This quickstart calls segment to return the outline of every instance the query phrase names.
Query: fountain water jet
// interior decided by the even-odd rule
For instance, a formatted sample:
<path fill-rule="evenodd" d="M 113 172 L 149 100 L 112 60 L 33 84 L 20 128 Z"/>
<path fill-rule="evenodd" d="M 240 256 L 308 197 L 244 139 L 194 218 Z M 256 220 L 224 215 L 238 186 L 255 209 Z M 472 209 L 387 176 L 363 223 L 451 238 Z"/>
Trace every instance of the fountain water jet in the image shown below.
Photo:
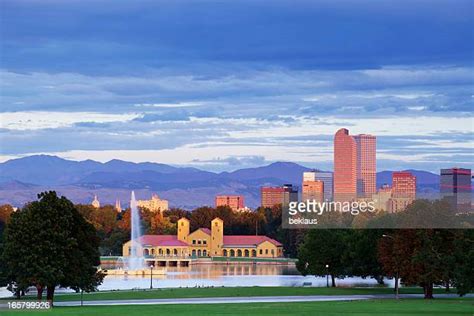
<path fill-rule="evenodd" d="M 128 273 L 139 274 L 148 269 L 146 265 L 145 259 L 141 252 L 142 245 L 140 243 L 141 232 L 140 221 L 140 216 L 135 197 L 134 191 L 131 192 L 130 208 L 131 216 L 130 220 L 131 226 L 131 235 L 130 252 L 129 256 L 119 257 L 117 261 L 117 268 L 121 268 Z"/>

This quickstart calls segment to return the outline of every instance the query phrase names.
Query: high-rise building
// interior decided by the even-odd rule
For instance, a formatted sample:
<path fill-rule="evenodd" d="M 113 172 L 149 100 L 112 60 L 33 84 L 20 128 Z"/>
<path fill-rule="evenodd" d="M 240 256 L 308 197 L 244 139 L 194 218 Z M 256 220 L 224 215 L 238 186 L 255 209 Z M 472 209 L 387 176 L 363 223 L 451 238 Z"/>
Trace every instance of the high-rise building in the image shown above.
<path fill-rule="evenodd" d="M 394 198 L 401 197 L 408 197 L 414 199 L 416 198 L 416 177 L 410 172 L 404 171 L 399 172 L 392 172 L 392 194 Z"/>
<path fill-rule="evenodd" d="M 245 209 L 244 196 L 240 195 L 221 195 L 215 197 L 215 206 L 216 208 L 220 206 L 226 206 L 230 207 L 233 211 L 239 211 Z"/>
<path fill-rule="evenodd" d="M 372 195 L 372 199 L 373 199 L 375 205 L 375 209 L 381 211 L 387 211 L 390 209 L 390 205 L 389 201 L 391 200 L 392 196 L 392 188 L 388 184 L 384 184 L 378 191 L 376 194 Z"/>
<path fill-rule="evenodd" d="M 394 212 L 402 211 L 410 204 L 415 200 L 416 196 L 416 177 L 410 172 L 402 171 L 404 172 L 392 172 L 392 197 L 389 202 L 389 211 Z"/>
<path fill-rule="evenodd" d="M 471 169 L 461 168 L 452 168 L 448 169 L 441 169 L 440 176 L 440 192 L 442 197 L 448 200 L 454 209 L 460 212 L 468 212 L 472 210 L 471 203 L 472 205 L 472 194 L 471 173 Z"/>
<path fill-rule="evenodd" d="M 318 180 L 314 181 L 303 181 L 302 186 L 302 202 L 305 202 L 309 200 L 313 200 L 321 202 L 325 201 L 324 200 L 324 183 L 321 181 Z"/>
<path fill-rule="evenodd" d="M 349 201 L 355 199 L 357 195 L 357 147 L 356 142 L 353 137 L 349 135 L 349 131 L 343 128 L 337 131 L 334 138 L 334 201 Z"/>
<path fill-rule="evenodd" d="M 324 188 L 324 200 L 332 201 L 333 199 L 333 173 L 331 172 L 321 172 L 317 171 L 319 172 L 315 172 L 315 180 L 318 180 L 323 182 Z"/>
<path fill-rule="evenodd" d="M 261 187 L 261 206 L 270 208 L 276 205 L 286 205 L 290 202 L 294 201 L 298 201 L 298 191 L 296 187 L 294 187 L 290 184 L 287 184 L 280 187 Z"/>
<path fill-rule="evenodd" d="M 353 136 L 356 143 L 357 151 L 357 193 L 359 197 L 371 197 L 376 191 L 376 136 L 365 134 L 360 134 Z"/>

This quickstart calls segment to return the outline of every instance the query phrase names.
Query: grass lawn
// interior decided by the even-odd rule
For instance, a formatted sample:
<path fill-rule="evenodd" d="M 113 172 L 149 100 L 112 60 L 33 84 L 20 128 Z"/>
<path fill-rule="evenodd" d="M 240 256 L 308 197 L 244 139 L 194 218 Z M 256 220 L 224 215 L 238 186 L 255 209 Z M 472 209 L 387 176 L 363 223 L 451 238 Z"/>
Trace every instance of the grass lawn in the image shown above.
<path fill-rule="evenodd" d="M 389 288 L 337 288 L 315 287 L 217 287 L 213 288 L 176 288 L 148 290 L 134 290 L 84 293 L 84 300 L 109 300 L 132 299 L 169 298 L 186 298 L 209 297 L 228 297 L 251 296 L 283 296 L 306 295 L 346 295 L 369 294 L 394 294 L 393 289 Z M 55 294 L 55 301 L 75 301 L 80 300 L 80 294 L 73 293 L 71 294 Z M 423 294 L 422 288 L 413 287 L 400 288 L 400 294 Z M 446 293 L 444 289 L 435 289 L 434 294 Z M 28 296 L 23 299 L 35 299 L 35 297 Z M 455 288 L 449 293 L 456 293 Z M 0 300 L 11 300 L 11 298 L 7 299 L 4 298 Z"/>
<path fill-rule="evenodd" d="M 272 315 L 342 315 L 355 314 L 359 316 L 368 315 L 382 315 L 386 316 L 395 315 L 474 315 L 474 299 L 442 299 L 436 300 L 406 299 L 401 301 L 389 300 L 376 300 L 345 302 L 264 303 L 238 304 L 179 305 L 111 306 L 90 307 L 56 307 L 48 311 L 2 311 L 2 316 L 13 315 L 51 315 L 58 316 L 62 315 L 73 316 L 77 315 L 126 316 L 171 315 L 175 316 L 184 315 Z"/>
<path fill-rule="evenodd" d="M 336 288 L 314 287 L 221 287 L 216 288 L 181 288 L 167 289 L 147 290 L 125 291 L 98 292 L 92 293 L 84 293 L 84 300 L 104 300 L 127 299 L 169 298 L 183 298 L 206 297 L 228 297 L 251 296 L 282 296 L 305 295 L 344 295 L 367 294 L 394 294 L 393 289 L 387 288 Z M 54 296 L 56 301 L 63 301 L 80 300 L 80 294 L 63 294 Z M 399 293 L 406 294 L 423 294 L 422 288 L 401 288 Z M 442 289 L 435 289 L 435 293 L 447 293 Z M 450 292 L 455 294 L 455 291 Z"/>

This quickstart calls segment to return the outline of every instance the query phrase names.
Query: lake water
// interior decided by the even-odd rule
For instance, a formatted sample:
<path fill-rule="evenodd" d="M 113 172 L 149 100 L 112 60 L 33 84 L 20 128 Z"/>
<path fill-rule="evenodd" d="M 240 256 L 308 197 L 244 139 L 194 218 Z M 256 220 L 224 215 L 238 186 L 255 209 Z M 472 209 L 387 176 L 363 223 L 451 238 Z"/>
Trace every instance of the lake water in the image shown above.
<path fill-rule="evenodd" d="M 266 286 L 294 286 L 298 287 L 303 285 L 317 287 L 322 287 L 326 286 L 326 277 L 304 276 L 300 275 L 296 268 L 292 266 L 272 265 L 258 264 L 260 265 L 236 264 L 224 265 L 200 264 L 187 267 L 168 267 L 166 275 L 153 275 L 153 288 L 205 287 L 223 287 Z M 102 291 L 136 289 L 148 289 L 150 286 L 150 275 L 146 276 L 106 276 L 103 283 L 98 289 Z M 353 287 L 376 286 L 377 282 L 374 279 L 366 278 L 351 277 L 343 279 L 337 279 L 335 284 L 339 287 Z M 4 288 L 0 288 L 0 297 L 4 297 L 11 296 L 11 293 Z M 393 280 L 386 280 L 387 285 L 393 287 Z M 66 289 L 57 289 L 58 293 L 71 291 Z M 33 289 L 30 293 L 34 293 Z"/>
<path fill-rule="evenodd" d="M 161 275 L 153 276 L 153 288 L 160 288 L 193 287 L 213 287 L 262 286 L 302 286 L 306 283 L 316 287 L 326 286 L 326 277 L 304 276 L 300 275 L 296 268 L 291 266 L 271 265 L 213 265 L 201 264 L 188 267 L 168 267 L 166 275 Z M 104 290 L 150 288 L 150 275 L 147 276 L 107 276 L 99 289 Z M 349 278 L 335 280 L 337 286 L 374 286 L 378 283 L 373 279 L 365 279 L 354 277 Z M 391 279 L 387 281 L 388 286 L 392 285 Z"/>

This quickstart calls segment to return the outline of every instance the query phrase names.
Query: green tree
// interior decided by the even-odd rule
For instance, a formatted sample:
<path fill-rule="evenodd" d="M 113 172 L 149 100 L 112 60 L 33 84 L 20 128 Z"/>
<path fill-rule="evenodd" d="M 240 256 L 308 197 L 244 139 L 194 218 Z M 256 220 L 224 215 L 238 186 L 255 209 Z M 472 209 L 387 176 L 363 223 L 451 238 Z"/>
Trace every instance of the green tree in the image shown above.
<path fill-rule="evenodd" d="M 349 236 L 347 240 L 347 248 L 346 257 L 344 261 L 348 263 L 349 274 L 355 276 L 359 276 L 363 278 L 370 277 L 376 279 L 379 284 L 383 284 L 384 272 L 378 260 L 377 253 L 377 246 L 378 240 L 383 236 L 383 231 L 375 229 L 367 229 L 365 230 L 352 230 L 347 232 Z"/>
<path fill-rule="evenodd" d="M 63 285 L 74 287 L 80 285 L 79 280 L 83 278 L 86 274 L 91 276 L 96 275 L 99 258 L 97 250 L 98 241 L 95 237 L 95 229 L 83 219 L 69 200 L 64 197 L 59 198 L 54 191 L 38 194 L 39 200 L 28 204 L 23 209 L 13 213 L 6 230 L 3 255 L 3 259 L 6 266 L 6 272 L 9 283 L 14 284 L 17 291 L 32 285 L 38 289 L 38 299 L 42 298 L 43 289 L 47 289 L 47 299 L 53 301 L 56 286 Z"/>
<path fill-rule="evenodd" d="M 303 242 L 298 251 L 298 256 L 297 269 L 304 275 L 312 275 L 323 276 L 330 275 L 332 287 L 336 286 L 335 278 L 344 278 L 348 272 L 347 263 L 345 262 L 346 256 L 348 231 L 339 229 L 331 229 L 327 230 L 319 229 L 315 229 L 307 233 Z"/>

